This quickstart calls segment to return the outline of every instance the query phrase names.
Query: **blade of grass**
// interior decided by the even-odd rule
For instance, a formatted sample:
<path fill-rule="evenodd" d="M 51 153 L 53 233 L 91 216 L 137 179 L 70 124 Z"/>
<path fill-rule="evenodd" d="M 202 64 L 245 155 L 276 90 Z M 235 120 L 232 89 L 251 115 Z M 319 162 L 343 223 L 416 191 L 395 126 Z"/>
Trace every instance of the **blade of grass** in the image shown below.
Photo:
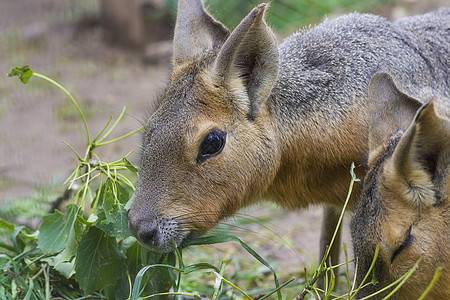
<path fill-rule="evenodd" d="M 427 287 L 423 293 L 419 298 L 418 300 L 423 300 L 428 293 L 429 293 L 436 283 L 440 277 L 443 269 L 443 267 L 442 266 L 437 268 L 430 283 Z"/>
<path fill-rule="evenodd" d="M 220 279 L 215 285 L 215 289 L 212 298 L 212 300 L 218 300 L 219 298 L 220 293 L 222 288 L 222 282 Z M 226 260 L 222 260 L 222 263 L 221 263 L 219 275 L 223 278 L 225 270 L 225 267 L 227 262 Z"/>
<path fill-rule="evenodd" d="M 348 252 L 347 245 L 345 242 L 343 245 L 345 261 L 346 271 L 346 275 L 347 291 L 349 292 L 351 290 L 350 275 L 349 265 Z"/>
<path fill-rule="evenodd" d="M 330 250 L 339 231 L 340 226 L 341 226 L 345 211 L 351 196 L 353 189 L 354 183 L 360 181 L 356 176 L 354 172 L 355 166 L 353 162 L 350 169 L 351 179 L 347 196 L 342 209 L 334 232 L 331 240 L 319 265 L 315 271 L 311 279 L 307 281 L 303 290 L 300 294 L 296 299 L 303 299 L 307 294 L 306 290 L 313 289 L 317 293 L 316 289 L 314 286 L 315 282 L 325 273 L 325 275 L 328 269 L 326 266 L 326 260 L 329 255 Z M 327 287 L 327 285 L 324 286 Z"/>
<path fill-rule="evenodd" d="M 268 293 L 262 297 L 257 299 L 261 300 L 265 299 L 269 297 L 279 290 L 280 290 L 289 284 L 296 279 L 294 278 L 296 277 L 292 278 L 281 285 Z"/>
<path fill-rule="evenodd" d="M 182 256 L 182 249 L 177 248 L 174 239 L 172 239 L 172 243 L 174 247 L 175 251 L 168 254 L 167 261 L 168 263 L 173 262 L 170 264 L 176 266 L 176 260 L 178 260 L 178 264 L 180 269 L 183 269 L 185 265 L 184 264 Z M 178 292 L 180 287 L 181 281 L 181 272 L 178 273 L 178 277 L 176 276 L 175 275 L 172 269 L 168 269 L 168 271 L 170 278 L 172 286 L 174 292 Z M 175 295 L 174 299 L 177 300 L 179 296 Z"/>
<path fill-rule="evenodd" d="M 45 298 L 46 300 L 50 300 L 51 295 L 50 292 L 50 281 L 49 270 L 49 266 L 45 264 L 44 263 L 43 269 L 44 267 L 44 271 L 45 287 Z"/>
<path fill-rule="evenodd" d="M 183 274 L 188 274 L 200 270 L 206 269 L 210 269 L 214 272 L 218 272 L 219 270 L 218 268 L 208 263 L 201 263 L 197 264 L 191 265 L 184 268 L 179 268 L 171 265 L 165 264 L 155 264 L 143 267 L 136 276 L 131 296 L 131 300 L 137 300 L 142 292 L 140 288 L 144 274 L 151 268 L 166 268 L 174 270 Z"/>
<path fill-rule="evenodd" d="M 0 247 L 5 249 L 9 251 L 13 251 L 11 252 L 15 251 L 14 247 L 7 244 L 3 242 L 0 242 Z"/>
<path fill-rule="evenodd" d="M 408 279 L 409 279 L 418 267 L 419 264 L 423 258 L 423 256 L 421 256 L 414 266 L 403 276 L 401 277 L 402 279 L 389 294 L 385 297 L 382 299 L 388 299 L 397 292 L 406 281 Z"/>
<path fill-rule="evenodd" d="M 237 286 L 219 274 L 218 272 L 214 271 L 213 272 L 219 280 L 225 283 L 238 291 L 247 299 L 251 300 L 252 298 L 250 296 Z"/>
<path fill-rule="evenodd" d="M 181 296 L 192 297 L 196 299 L 201 299 L 203 298 L 199 295 L 195 293 L 179 292 L 166 292 L 164 293 L 159 293 L 150 295 L 143 298 L 141 299 L 148 299 L 153 297 L 162 296 L 174 295 L 176 296 L 180 295 Z"/>
<path fill-rule="evenodd" d="M 257 253 L 250 247 L 245 243 L 237 237 L 232 235 L 214 235 L 212 236 L 208 236 L 195 239 L 189 241 L 187 245 L 201 245 L 214 244 L 228 242 L 232 241 L 237 242 L 250 254 L 261 263 L 269 269 L 272 273 L 274 277 L 275 286 L 279 288 L 279 283 L 278 278 L 274 269 Z M 278 299 L 282 298 L 280 291 L 278 289 L 277 293 Z"/>
<path fill-rule="evenodd" d="M 354 293 L 353 292 L 352 294 L 354 285 L 352 287 L 351 295 L 350 299 L 353 299 L 362 287 L 365 282 L 372 271 L 375 265 L 379 252 L 379 247 L 377 246 L 375 250 L 374 257 L 368 271 L 367 272 L 360 285 Z M 355 268 L 355 280 L 356 280 L 356 276 L 357 268 Z M 354 283 L 355 285 L 356 281 L 354 281 Z"/>
<path fill-rule="evenodd" d="M 34 293 L 33 288 L 34 290 L 34 282 L 30 277 L 29 280 L 29 285 L 25 288 L 27 288 L 27 292 L 24 298 L 22 299 L 24 300 L 28 300 L 32 298 L 30 297 L 32 297 Z"/>
<path fill-rule="evenodd" d="M 387 296 L 382 299 L 387 299 L 393 295 L 404 283 L 414 272 L 418 267 L 419 263 L 423 260 L 423 256 L 421 256 L 412 268 L 409 270 L 402 276 L 392 283 L 387 286 L 368 296 L 360 299 L 361 300 L 363 300 L 368 299 L 377 295 L 393 287 L 395 287 Z"/>

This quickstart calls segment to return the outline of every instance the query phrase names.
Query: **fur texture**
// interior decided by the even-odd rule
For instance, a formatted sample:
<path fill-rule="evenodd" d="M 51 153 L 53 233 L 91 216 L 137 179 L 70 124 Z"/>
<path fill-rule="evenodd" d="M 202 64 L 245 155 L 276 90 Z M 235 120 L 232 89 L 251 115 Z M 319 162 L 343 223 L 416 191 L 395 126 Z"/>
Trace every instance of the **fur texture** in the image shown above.
<path fill-rule="evenodd" d="M 412 268 L 419 258 L 424 257 L 419 267 L 394 296 L 393 299 L 417 299 L 425 290 L 438 267 L 444 267 L 441 277 L 426 299 L 450 299 L 450 293 L 450 126 L 450 102 L 448 98 L 438 97 L 431 102 L 420 107 L 419 102 L 398 89 L 390 75 L 382 73 L 375 75 L 371 82 L 370 102 L 378 111 L 374 118 L 378 120 L 380 126 L 370 126 L 369 138 L 371 142 L 369 171 L 365 180 L 361 198 L 356 208 L 351 227 L 355 254 L 357 258 L 358 285 L 363 280 L 373 260 L 375 248 L 379 246 L 379 255 L 376 261 L 373 276 L 378 283 L 362 290 L 363 296 L 371 294 L 393 282 Z M 375 298 L 380 300 L 392 290 L 388 290 Z M 385 120 L 378 119 L 383 113 L 387 116 Z"/>
<path fill-rule="evenodd" d="M 429 86 L 441 93 L 447 93 L 450 41 L 449 34 L 450 10 L 446 9 L 392 24 L 379 17 L 363 14 L 350 14 L 297 33 L 278 45 L 271 30 L 265 22 L 266 3 L 259 5 L 230 33 L 204 10 L 200 0 L 180 0 L 174 42 L 173 73 L 159 108 L 149 119 L 144 136 L 140 178 L 133 203 L 129 212 L 130 229 L 141 242 L 158 251 L 169 251 L 173 249 L 172 238 L 177 245 L 212 228 L 221 220 L 245 206 L 264 199 L 292 209 L 305 207 L 312 204 L 327 204 L 339 206 L 344 202 L 350 178 L 349 169 L 352 162 L 357 163 L 359 176 L 364 175 L 367 152 L 367 94 L 368 82 L 375 72 L 382 69 L 389 69 L 403 81 L 407 90 L 422 95 Z M 198 164 L 199 147 L 212 131 L 220 131 L 227 137 L 222 151 Z"/>

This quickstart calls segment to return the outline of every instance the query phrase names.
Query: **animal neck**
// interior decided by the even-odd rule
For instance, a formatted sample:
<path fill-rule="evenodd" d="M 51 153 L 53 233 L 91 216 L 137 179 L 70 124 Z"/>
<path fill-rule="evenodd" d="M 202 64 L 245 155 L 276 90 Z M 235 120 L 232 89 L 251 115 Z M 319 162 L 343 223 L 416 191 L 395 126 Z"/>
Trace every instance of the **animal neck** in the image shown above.
<path fill-rule="evenodd" d="M 312 93 L 315 88 L 309 84 L 308 91 L 302 91 L 302 86 L 307 85 L 306 81 L 295 87 L 294 85 L 286 86 L 293 79 L 284 77 L 282 72 L 280 77 L 269 100 L 271 105 L 278 134 L 278 142 L 281 153 L 281 160 L 279 169 L 265 196 L 284 206 L 294 208 L 303 207 L 313 204 L 333 204 L 339 206 L 343 204 L 347 195 L 351 178 L 350 169 L 352 162 L 357 166 L 356 171 L 358 177 L 362 178 L 365 172 L 365 162 L 367 139 L 366 108 L 364 99 L 353 99 L 353 103 L 336 99 L 324 99 L 321 95 Z M 360 190 L 355 186 L 352 198 L 356 198 Z M 315 82 L 321 86 L 325 82 Z M 329 80 L 323 76 L 322 80 Z"/>

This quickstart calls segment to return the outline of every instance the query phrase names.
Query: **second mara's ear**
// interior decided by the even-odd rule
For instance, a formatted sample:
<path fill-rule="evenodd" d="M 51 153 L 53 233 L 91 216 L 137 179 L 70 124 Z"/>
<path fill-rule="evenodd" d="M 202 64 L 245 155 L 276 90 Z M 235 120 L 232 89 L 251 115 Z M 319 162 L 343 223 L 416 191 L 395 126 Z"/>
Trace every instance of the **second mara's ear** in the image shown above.
<path fill-rule="evenodd" d="M 439 114 L 435 101 L 431 101 L 419 110 L 414 120 L 401 138 L 393 154 L 390 164 L 386 166 L 385 172 L 387 185 L 388 184 L 415 206 L 420 207 L 433 204 L 436 200 L 435 195 L 435 185 L 441 180 L 450 176 L 448 172 L 450 165 L 450 119 Z"/>
<path fill-rule="evenodd" d="M 190 61 L 194 58 L 214 48 L 219 48 L 225 41 L 229 34 L 228 29 L 206 12 L 201 0 L 179 0 L 178 5 L 177 18 L 175 27 L 173 47 L 173 65 L 178 66 Z"/>
<path fill-rule="evenodd" d="M 400 90 L 394 81 L 393 77 L 389 73 L 379 72 L 374 75 L 369 84 L 368 106 L 369 128 L 369 151 L 374 151 L 380 146 L 385 144 L 393 134 L 399 131 L 405 131 L 411 123 L 417 111 L 422 105 L 419 101 L 409 96 Z"/>
<path fill-rule="evenodd" d="M 264 19 L 265 14 L 268 4 L 262 3 L 252 10 L 233 31 L 222 47 L 216 59 L 214 69 L 215 74 L 221 84 L 229 85 L 234 89 L 242 88 L 247 94 L 250 103 L 242 103 L 249 108 L 248 116 L 252 119 L 257 112 L 259 108 L 269 95 L 277 79 L 279 58 L 278 48 L 278 44 L 274 34 Z"/>

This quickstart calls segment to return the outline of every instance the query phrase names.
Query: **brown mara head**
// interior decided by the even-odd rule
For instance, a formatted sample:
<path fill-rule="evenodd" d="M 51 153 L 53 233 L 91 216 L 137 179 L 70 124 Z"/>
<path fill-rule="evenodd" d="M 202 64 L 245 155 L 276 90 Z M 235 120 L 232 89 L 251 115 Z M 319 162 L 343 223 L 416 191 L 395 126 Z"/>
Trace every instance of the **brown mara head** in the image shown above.
<path fill-rule="evenodd" d="M 166 252 L 173 249 L 173 240 L 179 247 L 186 238 L 198 235 L 214 227 L 219 220 L 233 213 L 239 208 L 252 202 L 273 178 L 279 160 L 276 146 L 274 129 L 270 120 L 271 109 L 266 101 L 277 76 L 278 61 L 277 42 L 264 20 L 266 4 L 258 5 L 231 33 L 205 11 L 200 0 L 194 1 L 180 0 L 174 38 L 173 71 L 171 79 L 158 108 L 150 118 L 144 132 L 140 178 L 129 214 L 130 229 L 139 240 L 154 250 Z"/>
<path fill-rule="evenodd" d="M 423 256 L 418 268 L 393 297 L 399 299 L 416 299 L 424 292 L 438 267 L 443 267 L 442 275 L 426 299 L 450 299 L 450 136 L 449 101 L 438 97 L 423 106 L 416 100 L 400 91 L 391 76 L 385 73 L 378 73 L 371 80 L 369 94 L 369 145 L 370 151 L 369 164 L 370 168 L 365 180 L 361 198 L 355 211 L 351 226 L 355 254 L 357 258 L 357 273 L 359 283 L 366 274 L 373 260 L 375 248 L 379 246 L 379 254 L 374 267 L 374 278 L 378 283 L 363 290 L 364 295 L 370 294 L 391 283 L 407 272 Z"/>

